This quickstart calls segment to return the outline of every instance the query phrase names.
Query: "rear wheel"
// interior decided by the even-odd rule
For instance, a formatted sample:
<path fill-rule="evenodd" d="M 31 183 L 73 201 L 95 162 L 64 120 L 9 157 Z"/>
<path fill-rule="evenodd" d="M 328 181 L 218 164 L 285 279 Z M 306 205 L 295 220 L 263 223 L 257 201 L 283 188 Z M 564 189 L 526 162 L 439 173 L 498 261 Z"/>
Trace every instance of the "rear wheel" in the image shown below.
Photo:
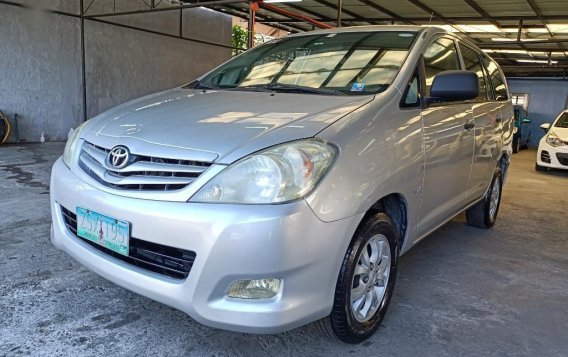
<path fill-rule="evenodd" d="M 500 169 L 497 169 L 492 180 L 491 186 L 482 200 L 473 206 L 466 210 L 466 220 L 468 225 L 480 228 L 488 229 L 492 227 L 496 221 L 500 205 L 502 188 L 502 174 Z"/>
<path fill-rule="evenodd" d="M 384 213 L 377 213 L 363 222 L 357 230 L 345 255 L 337 281 L 333 308 L 329 317 L 322 321 L 333 335 L 345 343 L 359 343 L 371 336 L 376 330 L 385 315 L 394 290 L 397 269 L 399 250 L 399 241 L 397 229 L 390 217 Z"/>

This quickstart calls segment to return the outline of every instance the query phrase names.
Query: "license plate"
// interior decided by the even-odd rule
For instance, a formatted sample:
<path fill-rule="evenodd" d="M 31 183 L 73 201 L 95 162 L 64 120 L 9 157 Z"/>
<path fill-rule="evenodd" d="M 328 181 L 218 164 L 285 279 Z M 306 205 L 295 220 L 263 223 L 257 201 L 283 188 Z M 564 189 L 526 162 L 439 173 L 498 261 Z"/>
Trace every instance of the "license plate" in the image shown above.
<path fill-rule="evenodd" d="M 78 206 L 76 210 L 77 216 L 77 235 L 91 241 L 120 254 L 128 256 L 129 252 L 129 248 L 130 226 L 128 222 L 104 215 Z"/>

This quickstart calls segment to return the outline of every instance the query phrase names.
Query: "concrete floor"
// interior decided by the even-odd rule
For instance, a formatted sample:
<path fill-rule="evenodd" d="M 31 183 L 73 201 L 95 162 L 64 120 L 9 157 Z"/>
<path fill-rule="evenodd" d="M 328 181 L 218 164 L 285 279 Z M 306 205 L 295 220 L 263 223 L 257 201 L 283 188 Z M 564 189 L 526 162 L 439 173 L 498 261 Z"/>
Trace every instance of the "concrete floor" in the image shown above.
<path fill-rule="evenodd" d="M 61 143 L 2 147 L 0 153 L 0 355 L 167 355 L 225 356 L 284 355 L 345 356 L 351 354 L 398 356 L 521 355 L 568 356 L 568 199 L 568 173 L 534 171 L 535 151 L 524 151 L 514 156 L 498 222 L 492 230 L 486 231 L 465 226 L 463 214 L 419 244 L 401 259 L 399 278 L 391 307 L 377 334 L 362 344 L 353 346 L 331 341 L 312 324 L 281 335 L 259 336 L 221 331 L 199 325 L 180 312 L 127 291 L 104 280 L 79 265 L 48 242 L 50 220 L 48 198 L 50 166 L 63 150 Z"/>

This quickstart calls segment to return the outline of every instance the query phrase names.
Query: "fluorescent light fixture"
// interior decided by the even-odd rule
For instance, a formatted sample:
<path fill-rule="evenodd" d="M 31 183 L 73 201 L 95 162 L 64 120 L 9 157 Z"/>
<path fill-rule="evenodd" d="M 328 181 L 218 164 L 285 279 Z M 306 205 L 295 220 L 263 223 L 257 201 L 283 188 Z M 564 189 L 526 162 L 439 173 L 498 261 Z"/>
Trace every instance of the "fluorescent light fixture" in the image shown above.
<path fill-rule="evenodd" d="M 526 59 L 517 59 L 515 60 L 519 63 L 529 63 L 544 64 L 548 64 L 549 62 L 548 60 L 544 60 Z M 556 64 L 559 62 L 557 61 L 550 61 L 550 64 Z"/>
<path fill-rule="evenodd" d="M 277 3 L 294 2 L 300 2 L 303 0 L 265 0 L 262 2 L 267 3 Z"/>
<path fill-rule="evenodd" d="M 496 38 L 491 38 L 492 41 L 497 42 L 517 42 L 517 39 L 509 38 L 503 38 L 500 37 Z M 534 41 L 538 41 L 541 39 L 536 39 L 530 38 L 532 39 L 521 39 L 521 42 L 529 42 Z"/>
<path fill-rule="evenodd" d="M 518 50 L 512 49 L 502 50 L 498 49 L 500 50 L 496 50 L 493 52 L 508 54 L 528 54 L 528 51 L 524 50 Z"/>

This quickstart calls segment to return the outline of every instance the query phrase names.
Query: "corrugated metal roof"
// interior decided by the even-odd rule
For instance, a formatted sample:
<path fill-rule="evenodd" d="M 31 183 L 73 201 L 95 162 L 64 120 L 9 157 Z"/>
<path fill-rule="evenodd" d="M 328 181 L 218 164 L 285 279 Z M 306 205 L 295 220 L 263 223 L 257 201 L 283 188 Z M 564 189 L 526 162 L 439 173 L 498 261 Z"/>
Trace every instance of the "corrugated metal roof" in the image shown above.
<path fill-rule="evenodd" d="M 509 73 L 513 73 L 523 68 L 529 70 L 531 66 L 547 67 L 559 73 L 568 70 L 568 0 L 374 0 L 343 0 L 341 21 L 343 26 L 378 24 L 392 24 L 441 25 L 447 30 L 470 39 L 499 61 Z M 337 8 L 338 0 L 303 0 L 299 2 L 287 2 L 270 4 L 288 11 L 315 19 L 320 22 L 335 26 L 337 22 Z M 261 9 L 258 13 L 263 23 L 287 27 L 293 31 L 305 31 L 315 29 L 314 25 L 296 18 Z M 247 10 L 248 4 L 235 4 L 244 14 Z M 521 42 L 517 41 L 519 25 L 522 19 Z M 516 60 L 535 60 L 534 64 L 521 63 Z M 549 61 L 549 63 L 536 63 L 539 61 Z"/>

